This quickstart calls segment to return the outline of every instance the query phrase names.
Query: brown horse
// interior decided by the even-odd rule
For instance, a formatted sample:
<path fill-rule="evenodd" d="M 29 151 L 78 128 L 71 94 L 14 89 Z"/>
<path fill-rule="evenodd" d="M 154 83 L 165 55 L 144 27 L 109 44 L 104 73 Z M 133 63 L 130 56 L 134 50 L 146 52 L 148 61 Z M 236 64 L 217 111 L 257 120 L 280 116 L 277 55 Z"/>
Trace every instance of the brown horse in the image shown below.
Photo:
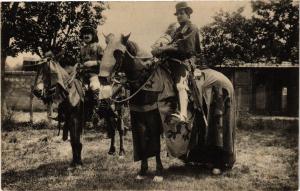
<path fill-rule="evenodd" d="M 86 118 L 85 114 L 88 107 L 92 107 L 85 99 L 85 93 L 82 81 L 77 78 L 77 65 L 67 72 L 59 63 L 50 58 L 47 58 L 40 61 L 40 68 L 37 74 L 35 84 L 34 93 L 37 97 L 42 99 L 45 103 L 50 102 L 55 102 L 59 103 L 59 108 L 58 108 L 63 116 L 60 122 L 64 122 L 64 128 L 67 130 L 64 133 L 64 139 L 66 140 L 68 136 L 68 131 L 70 134 L 70 141 L 72 148 L 73 158 L 70 165 L 74 167 L 78 165 L 82 165 L 81 153 L 82 149 L 81 136 L 83 127 L 85 126 Z M 123 146 L 123 136 L 124 132 L 118 115 L 110 108 L 106 108 L 105 110 L 97 111 L 106 121 L 111 136 L 111 145 L 108 154 L 115 154 L 115 130 L 119 130 L 120 140 L 120 150 L 119 155 L 122 156 L 125 154 L 125 150 Z"/>
<path fill-rule="evenodd" d="M 167 151 L 171 155 L 187 162 L 212 163 L 215 168 L 230 169 L 233 165 L 235 161 L 235 150 L 234 146 L 235 132 L 235 109 L 234 92 L 232 84 L 224 75 L 216 71 L 209 69 L 201 70 L 201 76 L 197 77 L 198 94 L 204 99 L 199 101 L 203 109 L 201 109 L 192 101 L 190 101 L 189 108 L 189 124 L 181 123 L 177 120 L 172 118 L 170 114 L 175 113 L 178 108 L 176 92 L 174 91 L 172 78 L 164 66 L 164 62 L 157 62 L 148 55 L 143 54 L 136 43 L 128 40 L 130 35 L 126 36 L 121 35 L 111 38 L 103 54 L 102 63 L 100 70 L 100 76 L 111 76 L 115 72 L 122 71 L 126 74 L 130 87 L 131 96 L 126 100 L 130 100 L 130 109 L 134 151 L 134 161 L 141 161 L 141 170 L 136 178 L 143 178 L 147 171 L 148 167 L 147 158 L 154 156 L 156 157 L 156 175 L 153 180 L 162 180 L 162 172 L 163 168 L 160 157 L 160 134 L 164 132 L 166 140 Z"/>

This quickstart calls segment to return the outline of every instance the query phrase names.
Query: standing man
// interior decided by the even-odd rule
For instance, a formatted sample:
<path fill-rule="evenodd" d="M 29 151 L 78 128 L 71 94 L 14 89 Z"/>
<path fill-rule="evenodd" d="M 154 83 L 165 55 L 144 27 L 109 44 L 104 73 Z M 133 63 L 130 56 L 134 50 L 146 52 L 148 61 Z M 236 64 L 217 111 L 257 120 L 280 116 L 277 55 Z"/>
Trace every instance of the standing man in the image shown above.
<path fill-rule="evenodd" d="M 180 26 L 176 31 L 171 42 L 167 45 L 156 49 L 151 52 L 155 56 L 159 56 L 163 54 L 167 56 L 168 62 L 168 66 L 172 74 L 171 74 L 176 85 L 176 88 L 178 92 L 180 112 L 172 115 L 178 117 L 180 121 L 187 122 L 188 91 L 188 76 L 190 71 L 191 73 L 192 68 L 196 61 L 196 56 L 200 54 L 200 44 L 199 31 L 197 27 L 190 22 L 190 16 L 193 12 L 192 8 L 188 6 L 187 2 L 180 2 L 176 4 L 176 11 L 175 15 Z"/>

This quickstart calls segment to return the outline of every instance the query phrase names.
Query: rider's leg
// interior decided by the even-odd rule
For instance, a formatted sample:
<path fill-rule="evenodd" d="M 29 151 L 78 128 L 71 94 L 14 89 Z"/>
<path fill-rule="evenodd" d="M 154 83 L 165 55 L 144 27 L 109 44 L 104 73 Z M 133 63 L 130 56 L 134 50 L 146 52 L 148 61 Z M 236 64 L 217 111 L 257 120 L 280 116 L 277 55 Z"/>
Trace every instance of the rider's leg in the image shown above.
<path fill-rule="evenodd" d="M 181 118 L 185 121 L 187 120 L 187 115 L 188 99 L 188 92 L 187 77 L 181 77 L 179 83 L 176 84 L 176 87 L 178 91 L 179 100 L 180 110 L 180 114 Z"/>
<path fill-rule="evenodd" d="M 92 89 L 93 94 L 93 98 L 92 98 L 94 103 L 97 104 L 97 103 L 99 99 L 100 88 L 100 84 L 99 80 L 98 75 L 93 75 L 89 78 L 90 84 L 89 83 L 90 87 L 91 91 Z"/>
<path fill-rule="evenodd" d="M 177 64 L 173 66 L 173 71 L 174 81 L 176 85 L 176 88 L 178 92 L 179 103 L 180 109 L 179 115 L 177 114 L 172 114 L 177 117 L 182 121 L 186 121 L 187 120 L 187 116 L 188 98 L 188 71 L 184 64 Z"/>

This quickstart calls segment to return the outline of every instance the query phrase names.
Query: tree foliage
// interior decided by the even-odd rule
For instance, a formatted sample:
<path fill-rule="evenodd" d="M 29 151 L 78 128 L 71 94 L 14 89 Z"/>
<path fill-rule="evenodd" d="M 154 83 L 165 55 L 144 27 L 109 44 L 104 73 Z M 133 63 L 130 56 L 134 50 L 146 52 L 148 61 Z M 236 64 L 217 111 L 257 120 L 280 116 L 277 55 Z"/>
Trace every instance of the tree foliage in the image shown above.
<path fill-rule="evenodd" d="M 271 59 L 275 58 L 279 61 L 293 60 L 292 61 L 298 60 L 299 22 L 299 9 L 298 5 L 293 5 L 292 0 L 281 0 L 277 1 L 255 1 L 251 2 L 253 12 L 253 16 L 249 19 L 242 16 L 243 8 L 238 9 L 236 12 L 230 13 L 220 11 L 214 18 L 214 22 L 203 27 L 201 32 L 203 37 L 202 41 L 204 58 L 212 65 L 238 60 L 237 63 L 242 61 L 247 62 L 256 62 L 262 58 Z M 232 64 L 233 62 L 228 62 Z"/>
<path fill-rule="evenodd" d="M 25 3 L 17 2 L 6 2 L 1 4 L 2 31 L 1 32 L 2 41 L 5 39 L 6 43 L 2 43 L 2 51 L 7 55 L 13 56 L 21 52 L 32 52 L 41 55 L 47 50 L 74 47 L 78 44 L 78 35 L 80 27 L 87 22 L 94 24 L 96 26 L 102 24 L 105 19 L 101 12 L 107 8 L 107 4 L 102 2 L 23 2 Z"/>
<path fill-rule="evenodd" d="M 101 12 L 107 8 L 108 8 L 108 4 L 103 2 L 72 2 L 63 1 L 59 2 L 1 2 L 1 86 L 3 90 L 1 96 L 2 106 L 5 105 L 5 86 L 4 82 L 5 74 L 5 63 L 7 56 L 15 56 L 19 53 L 24 52 L 30 52 L 42 56 L 47 50 L 65 50 L 62 61 L 70 63 L 75 61 L 76 55 L 78 54 L 79 40 L 79 34 L 80 27 L 86 23 L 92 24 L 96 26 L 102 24 L 105 20 Z M 5 107 L 2 107 L 2 112 L 5 113 Z"/>

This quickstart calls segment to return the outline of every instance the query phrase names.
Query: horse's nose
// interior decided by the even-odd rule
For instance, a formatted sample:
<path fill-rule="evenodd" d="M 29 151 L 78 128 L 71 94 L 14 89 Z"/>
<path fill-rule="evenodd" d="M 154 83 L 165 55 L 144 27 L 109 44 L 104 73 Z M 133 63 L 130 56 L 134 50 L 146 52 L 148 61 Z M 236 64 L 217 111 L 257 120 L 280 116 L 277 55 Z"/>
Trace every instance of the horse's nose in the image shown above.
<path fill-rule="evenodd" d="M 36 87 L 37 90 L 43 90 L 44 88 L 44 83 L 38 83 Z"/>

